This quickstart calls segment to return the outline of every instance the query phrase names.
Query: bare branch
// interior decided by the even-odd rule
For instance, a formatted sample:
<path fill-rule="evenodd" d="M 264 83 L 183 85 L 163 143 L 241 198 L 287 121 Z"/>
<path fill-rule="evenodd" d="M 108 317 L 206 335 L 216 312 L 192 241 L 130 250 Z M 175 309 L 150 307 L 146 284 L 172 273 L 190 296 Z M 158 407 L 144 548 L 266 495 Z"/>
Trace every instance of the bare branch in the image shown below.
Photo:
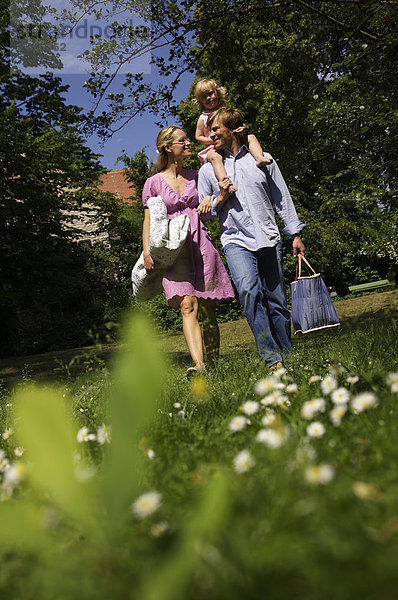
<path fill-rule="evenodd" d="M 328 20 L 338 25 L 348 31 L 352 31 L 352 27 L 343 22 L 338 20 L 322 11 L 312 6 L 303 0 L 296 0 L 297 3 L 305 7 Z M 355 31 L 357 31 L 366 37 L 376 41 L 379 39 L 372 34 L 361 29 L 356 28 Z"/>

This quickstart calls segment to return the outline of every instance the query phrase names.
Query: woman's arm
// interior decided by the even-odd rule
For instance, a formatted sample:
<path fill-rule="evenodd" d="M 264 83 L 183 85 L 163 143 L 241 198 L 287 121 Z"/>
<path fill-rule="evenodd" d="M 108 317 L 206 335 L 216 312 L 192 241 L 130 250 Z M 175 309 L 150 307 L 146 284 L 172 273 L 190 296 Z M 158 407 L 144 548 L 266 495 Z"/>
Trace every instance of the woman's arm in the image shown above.
<path fill-rule="evenodd" d="M 149 246 L 150 224 L 150 213 L 149 208 L 145 207 L 142 238 L 143 240 L 143 253 L 144 263 L 145 269 L 149 270 L 153 270 L 155 268 L 155 264 L 153 259 L 149 251 Z"/>
<path fill-rule="evenodd" d="M 204 135 L 204 122 L 202 118 L 199 118 L 197 123 L 195 137 L 196 141 L 207 146 L 211 144 L 212 144 L 212 140 Z"/>

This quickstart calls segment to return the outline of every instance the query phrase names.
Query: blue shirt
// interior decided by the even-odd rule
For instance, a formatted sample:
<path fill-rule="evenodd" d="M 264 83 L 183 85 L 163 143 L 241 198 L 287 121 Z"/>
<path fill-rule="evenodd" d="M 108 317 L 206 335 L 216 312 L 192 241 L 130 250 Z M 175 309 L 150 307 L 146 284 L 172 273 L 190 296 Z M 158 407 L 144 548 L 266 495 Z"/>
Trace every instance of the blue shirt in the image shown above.
<path fill-rule="evenodd" d="M 223 161 L 228 176 L 238 191 L 229 197 L 217 213 L 216 198 L 219 194 L 219 186 L 212 167 L 211 163 L 207 163 L 199 169 L 198 189 L 200 202 L 207 195 L 212 195 L 212 217 L 219 216 L 221 231 L 221 241 L 224 247 L 230 243 L 234 243 L 253 251 L 266 247 L 272 247 L 281 240 L 280 234 L 276 221 L 273 205 L 284 223 L 283 234 L 292 235 L 301 231 L 306 226 L 298 217 L 288 189 L 278 166 L 274 160 L 268 167 L 261 168 L 257 167 L 254 158 L 244 144 L 235 157 L 229 150 L 223 150 Z"/>

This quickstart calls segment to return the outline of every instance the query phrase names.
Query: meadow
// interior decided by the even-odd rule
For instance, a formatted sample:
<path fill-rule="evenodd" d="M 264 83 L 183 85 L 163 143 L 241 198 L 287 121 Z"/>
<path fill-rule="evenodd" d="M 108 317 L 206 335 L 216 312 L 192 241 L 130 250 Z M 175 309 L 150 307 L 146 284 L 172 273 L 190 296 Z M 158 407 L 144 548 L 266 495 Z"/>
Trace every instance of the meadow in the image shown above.
<path fill-rule="evenodd" d="M 331 599 L 392 600 L 397 597 L 398 513 L 398 360 L 397 291 L 336 302 L 342 328 L 294 340 L 294 354 L 279 371 L 271 375 L 259 359 L 245 321 L 222 324 L 222 351 L 218 368 L 188 382 L 184 374 L 189 361 L 180 336 L 155 336 L 144 319 L 134 317 L 125 322 L 123 340 L 109 362 L 88 360 L 86 372 L 72 378 L 67 363 L 62 381 L 38 384 L 26 374 L 19 385 L 2 391 L 0 418 L 1 448 L 0 592 L 12 600 L 95 599 L 169 600 L 280 599 L 318 600 Z"/>

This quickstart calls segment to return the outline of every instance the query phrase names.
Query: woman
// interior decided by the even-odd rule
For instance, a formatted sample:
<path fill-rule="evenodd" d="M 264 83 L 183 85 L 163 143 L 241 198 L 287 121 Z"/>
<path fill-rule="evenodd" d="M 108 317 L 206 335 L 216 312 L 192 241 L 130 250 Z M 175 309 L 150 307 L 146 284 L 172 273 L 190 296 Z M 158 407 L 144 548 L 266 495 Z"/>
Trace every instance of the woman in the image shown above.
<path fill-rule="evenodd" d="M 150 213 L 146 201 L 151 197 L 160 195 L 164 201 L 170 220 L 183 213 L 189 216 L 190 224 L 186 242 L 176 261 L 165 273 L 163 279 L 163 286 L 168 304 L 172 307 L 181 310 L 183 322 L 183 330 L 187 345 L 195 366 L 188 369 L 187 374 L 205 370 L 203 346 L 204 343 L 209 364 L 213 366 L 218 357 L 220 340 L 215 308 L 218 300 L 234 297 L 233 289 L 226 270 L 212 241 L 198 214 L 197 172 L 183 168 L 183 160 L 191 155 L 190 142 L 184 132 L 178 126 L 168 126 L 161 130 L 157 138 L 157 149 L 159 158 L 155 166 L 156 174 L 146 180 L 143 190 L 143 203 L 145 210 L 143 229 L 143 245 L 144 265 L 147 270 L 157 268 L 149 252 Z M 198 318 L 199 309 L 203 320 L 203 340 Z"/>

